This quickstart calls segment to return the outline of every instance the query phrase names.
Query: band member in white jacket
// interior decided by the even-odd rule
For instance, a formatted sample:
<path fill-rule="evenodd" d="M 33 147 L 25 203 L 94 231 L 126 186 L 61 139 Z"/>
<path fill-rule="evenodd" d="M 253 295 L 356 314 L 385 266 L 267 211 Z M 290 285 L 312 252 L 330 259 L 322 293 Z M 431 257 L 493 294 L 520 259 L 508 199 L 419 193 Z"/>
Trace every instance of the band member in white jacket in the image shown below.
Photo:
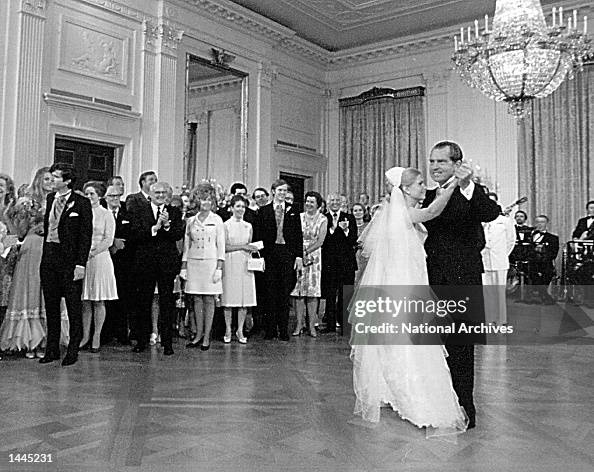
<path fill-rule="evenodd" d="M 501 214 L 495 220 L 483 224 L 484 228 L 486 244 L 481 253 L 485 272 L 482 274 L 485 309 L 485 319 L 487 323 L 507 324 L 506 293 L 507 274 L 509 267 L 509 256 L 514 248 L 516 236 L 513 219 L 507 215 Z M 497 195 L 489 192 L 489 197 L 497 203 Z"/>

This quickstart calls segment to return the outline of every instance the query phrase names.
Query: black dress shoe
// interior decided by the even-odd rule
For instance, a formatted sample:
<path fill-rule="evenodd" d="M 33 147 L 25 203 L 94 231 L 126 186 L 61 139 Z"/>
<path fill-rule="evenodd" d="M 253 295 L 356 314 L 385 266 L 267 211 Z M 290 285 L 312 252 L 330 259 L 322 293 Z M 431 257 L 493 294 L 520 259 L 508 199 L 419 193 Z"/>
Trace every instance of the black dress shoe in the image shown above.
<path fill-rule="evenodd" d="M 146 350 L 147 346 L 143 344 L 137 344 L 132 350 L 132 352 L 137 353 L 138 353 L 142 352 Z"/>
<path fill-rule="evenodd" d="M 68 366 L 72 365 L 76 363 L 78 359 L 78 357 L 74 355 L 67 354 L 62 361 L 62 366 Z"/>
<path fill-rule="evenodd" d="M 170 356 L 174 354 L 174 352 L 171 346 L 168 346 L 164 348 L 163 354 L 166 356 Z"/>
<path fill-rule="evenodd" d="M 336 329 L 329 328 L 325 328 L 319 331 L 323 334 L 332 333 L 336 333 Z"/>
<path fill-rule="evenodd" d="M 201 344 L 200 346 L 200 350 L 202 351 L 206 351 L 209 350 L 210 346 L 210 344 L 207 346 L 205 346 Z"/>
<path fill-rule="evenodd" d="M 467 430 L 470 429 L 472 429 L 476 427 L 476 422 L 474 418 L 471 419 L 470 418 L 467 426 Z"/>
<path fill-rule="evenodd" d="M 39 360 L 40 365 L 41 364 L 45 364 L 50 363 L 56 360 L 59 360 L 61 356 L 49 353 L 46 353 L 44 357 Z"/>

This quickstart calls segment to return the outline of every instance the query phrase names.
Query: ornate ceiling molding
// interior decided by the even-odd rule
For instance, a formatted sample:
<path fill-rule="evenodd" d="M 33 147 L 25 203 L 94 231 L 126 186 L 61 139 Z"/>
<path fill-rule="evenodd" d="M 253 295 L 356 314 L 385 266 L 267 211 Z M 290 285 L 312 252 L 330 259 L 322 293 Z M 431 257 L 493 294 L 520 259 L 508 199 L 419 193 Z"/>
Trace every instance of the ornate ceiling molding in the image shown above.
<path fill-rule="evenodd" d="M 243 82 L 243 78 L 234 78 L 232 79 L 223 81 L 219 81 L 215 83 L 199 83 L 194 85 L 190 85 L 189 90 L 189 96 L 192 97 L 207 94 L 217 93 L 223 91 L 228 91 L 241 88 Z"/>
<path fill-rule="evenodd" d="M 257 35 L 288 52 L 310 62 L 332 69 L 343 66 L 361 64 L 381 59 L 402 57 L 414 53 L 440 49 L 450 44 L 452 35 L 456 28 L 446 28 L 421 35 L 417 35 L 337 52 L 331 52 L 297 36 L 294 31 L 238 5 L 224 0 L 175 0 L 175 3 L 184 5 L 203 14 L 208 17 L 240 30 Z M 164 21 L 114 0 L 79 0 L 81 1 L 118 14 L 139 22 L 148 21 L 154 25 Z M 167 17 L 166 23 L 178 30 L 184 30 L 195 35 L 201 34 L 190 25 L 182 24 L 180 19 L 181 13 L 169 5 L 165 10 Z"/>

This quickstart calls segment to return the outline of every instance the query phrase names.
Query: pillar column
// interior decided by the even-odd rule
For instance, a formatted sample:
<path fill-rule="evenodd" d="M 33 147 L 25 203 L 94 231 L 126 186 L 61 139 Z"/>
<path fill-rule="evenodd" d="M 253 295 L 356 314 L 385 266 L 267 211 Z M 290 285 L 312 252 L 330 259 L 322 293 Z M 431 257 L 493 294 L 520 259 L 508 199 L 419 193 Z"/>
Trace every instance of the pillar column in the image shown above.
<path fill-rule="evenodd" d="M 183 163 L 183 156 L 175 156 L 175 121 L 177 49 L 183 35 L 183 31 L 165 23 L 154 24 L 145 20 L 143 29 L 144 35 L 143 61 L 144 71 L 142 140 L 141 149 L 142 155 L 139 160 L 141 167 L 137 172 L 149 169 L 155 170 L 159 176 L 160 180 L 165 180 L 173 185 L 182 179 L 181 167 Z"/>
<path fill-rule="evenodd" d="M 17 69 L 13 86 L 6 83 L 5 94 L 14 93 L 14 114 L 11 118 L 7 112 L 7 134 L 5 138 L 8 142 L 13 141 L 13 145 L 8 147 L 10 155 L 3 159 L 3 171 L 7 172 L 18 182 L 28 182 L 31 177 L 31 168 L 38 164 L 39 143 L 40 137 L 42 97 L 42 75 L 45 27 L 47 4 L 47 0 L 21 0 L 18 9 L 18 28 L 16 49 L 17 61 Z"/>

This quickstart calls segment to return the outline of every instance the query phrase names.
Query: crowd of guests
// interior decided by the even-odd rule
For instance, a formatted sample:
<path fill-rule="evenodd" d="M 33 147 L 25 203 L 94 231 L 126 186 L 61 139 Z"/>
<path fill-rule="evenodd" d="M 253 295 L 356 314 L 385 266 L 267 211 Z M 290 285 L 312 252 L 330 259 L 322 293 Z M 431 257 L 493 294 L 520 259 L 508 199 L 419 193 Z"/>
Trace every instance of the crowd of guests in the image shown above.
<path fill-rule="evenodd" d="M 78 186 L 74 169 L 65 163 L 39 169 L 31 184 L 16 188 L 10 176 L 0 173 L 0 236 L 2 240 L 0 263 L 0 350 L 5 354 L 23 353 L 28 358 L 40 358 L 41 364 L 60 360 L 60 345 L 67 346 L 62 365 L 75 364 L 82 349 L 96 354 L 107 341 L 133 345 L 133 352 L 144 352 L 150 345 L 160 343 L 164 355 L 173 355 L 173 336 L 187 337 L 186 349 L 208 350 L 220 327 L 223 342 L 247 343 L 249 334 L 263 332 L 265 339 L 289 340 L 291 335 L 317 337 L 319 332 L 334 332 L 342 327 L 343 287 L 354 283 L 358 266 L 358 239 L 376 209 L 369 206 L 369 195 L 361 194 L 359 202 L 350 207 L 345 195 L 331 194 L 325 200 L 317 191 L 306 192 L 302 209 L 298 207 L 288 184 L 280 178 L 267 189 L 259 186 L 250 195 L 244 183 L 234 183 L 227 192 L 214 181 L 205 181 L 176 195 L 168 183 L 159 181 L 155 171 L 143 172 L 139 179 L 139 191 L 125 197 L 124 180 L 116 175 L 106 182 L 90 181 Z M 294 310 L 296 323 L 293 331 L 289 330 L 289 310 Z"/>
<path fill-rule="evenodd" d="M 355 283 L 365 263 L 360 250 L 359 238 L 381 204 L 370 206 L 369 196 L 362 192 L 357 203 L 350 205 L 346 196 L 334 193 L 324 198 L 316 191 L 307 192 L 300 209 L 288 184 L 280 178 L 268 188 L 258 187 L 249 194 L 244 183 L 233 183 L 228 192 L 214 181 L 205 181 L 176 195 L 168 183 L 159 181 L 155 171 L 143 172 L 138 180 L 139 191 L 125 196 L 124 180 L 116 175 L 106 182 L 90 181 L 78 187 L 74 169 L 64 163 L 38 169 L 31 183 L 16 188 L 11 177 L 0 173 L 0 352 L 21 354 L 46 364 L 60 358 L 60 345 L 68 346 L 63 365 L 75 364 L 80 349 L 98 353 L 104 343 L 115 341 L 125 345 L 134 344 L 133 352 L 144 352 L 150 344 L 161 344 L 164 356 L 173 354 L 173 336 L 188 337 L 186 347 L 207 350 L 220 331 L 222 342 L 247 344 L 249 334 L 264 332 L 264 339 L 289 340 L 290 336 L 308 334 L 315 338 L 319 332 L 333 332 L 343 327 L 343 288 Z M 521 210 L 510 216 L 511 207 L 503 210 L 499 218 L 484 225 L 485 246 L 483 255 L 486 313 L 489 322 L 506 324 L 506 286 L 509 265 L 525 271 L 541 303 L 553 302 L 546 289 L 555 273 L 555 261 L 559 248 L 558 237 L 548 232 L 548 216 L 537 215 L 534 228 L 527 225 L 527 214 Z M 579 221 L 573 236 L 577 239 L 594 239 L 594 202 L 587 203 L 588 216 Z M 289 331 L 289 311 L 294 310 L 296 322 L 293 330 Z M 497 202 L 497 195 L 489 192 L 489 197 Z M 521 266 L 530 257 L 530 265 Z"/>

